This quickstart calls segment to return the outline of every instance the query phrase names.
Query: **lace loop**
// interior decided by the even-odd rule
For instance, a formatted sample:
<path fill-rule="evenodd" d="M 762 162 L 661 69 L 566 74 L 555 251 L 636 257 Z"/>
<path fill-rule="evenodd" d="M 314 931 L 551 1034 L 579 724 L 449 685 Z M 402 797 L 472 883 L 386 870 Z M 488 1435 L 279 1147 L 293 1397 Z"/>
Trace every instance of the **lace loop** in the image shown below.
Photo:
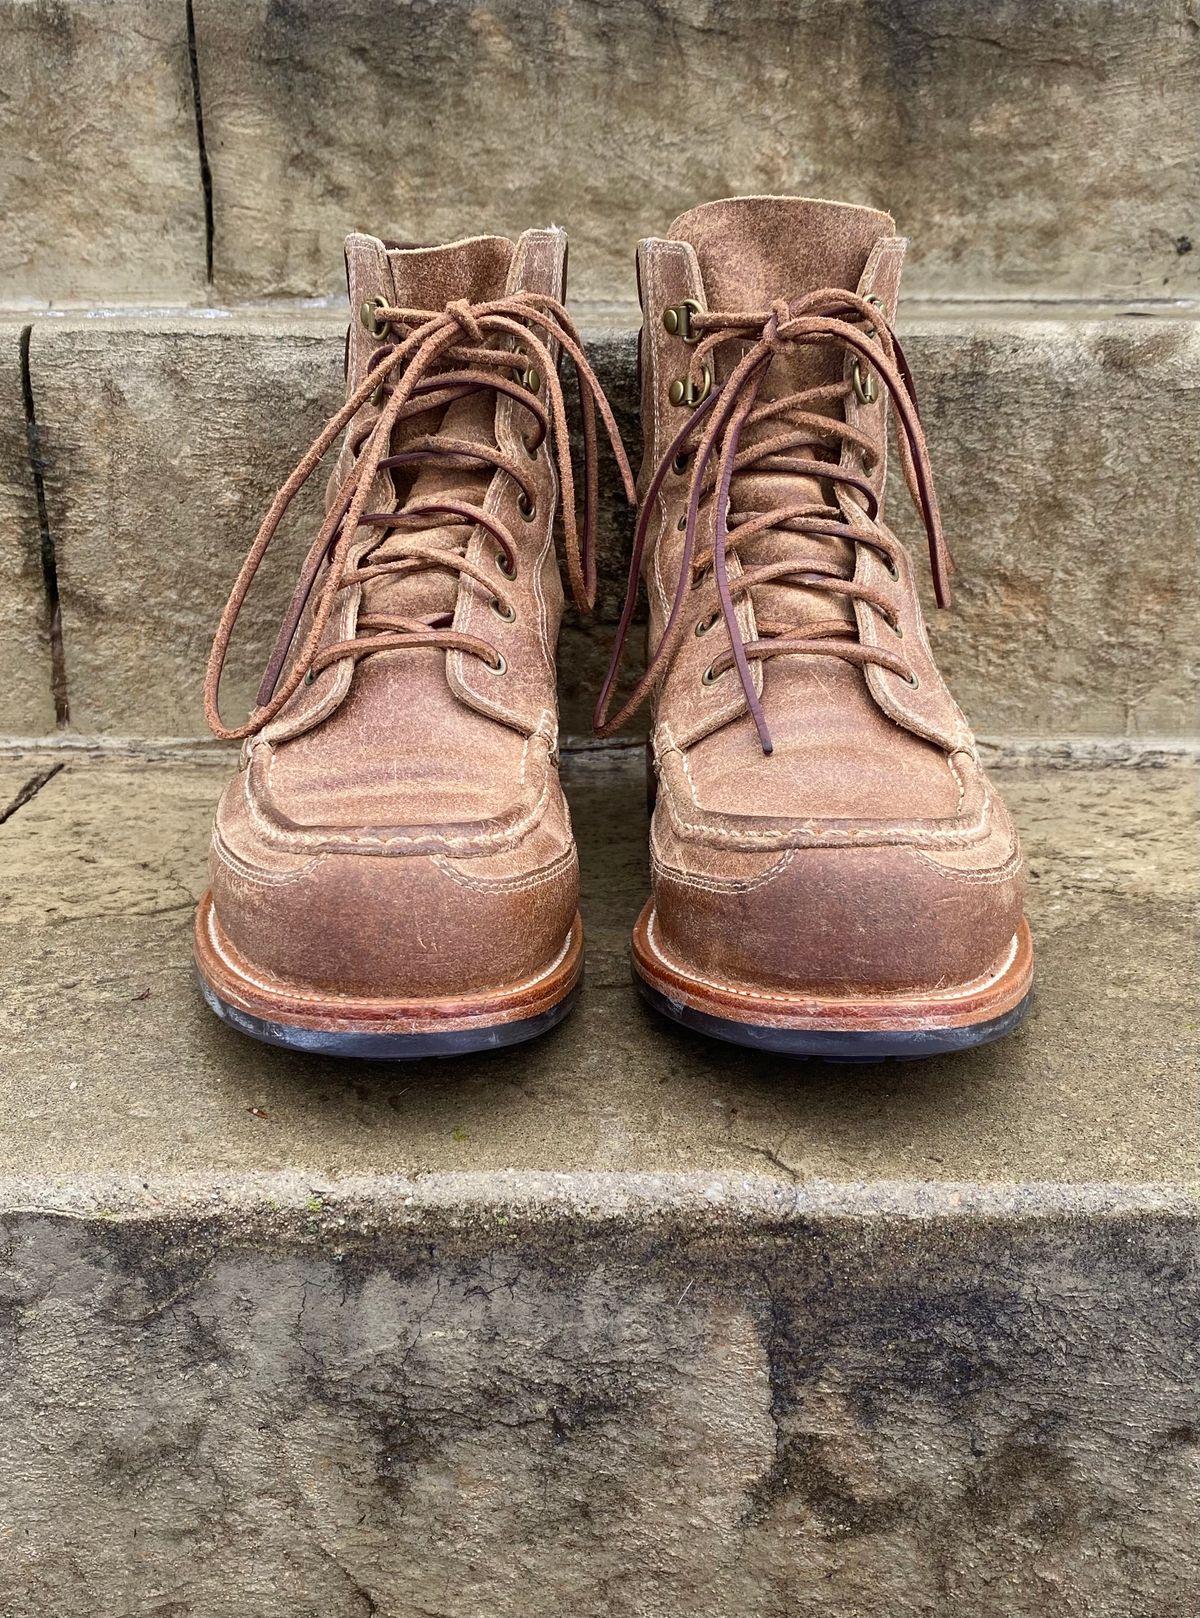
<path fill-rule="evenodd" d="M 326 425 L 276 494 L 243 563 L 219 621 L 206 671 L 205 708 L 208 724 L 220 739 L 242 740 L 274 719 L 306 678 L 336 662 L 380 651 L 432 646 L 471 653 L 496 668 L 499 655 L 483 640 L 451 630 L 446 623 L 367 613 L 358 620 L 369 636 L 320 645 L 340 591 L 368 575 L 347 565 L 351 546 L 361 526 L 405 528 L 417 517 L 448 515 L 468 528 L 481 525 L 496 539 L 507 568 L 516 568 L 516 545 L 500 521 L 469 501 L 417 501 L 396 512 L 367 512 L 367 501 L 378 476 L 423 459 L 494 468 L 510 475 L 527 500 L 530 496 L 529 470 L 497 448 L 433 435 L 392 455 L 392 432 L 398 422 L 484 389 L 511 398 L 534 419 L 534 454 L 551 432 L 561 494 L 566 557 L 572 592 L 581 610 L 592 608 L 596 590 L 595 525 L 598 496 L 596 413 L 598 409 L 631 505 L 636 499 L 633 479 L 612 412 L 566 310 L 558 300 L 528 291 L 489 302 L 454 301 L 438 312 L 379 305 L 373 311 L 379 334 L 396 333 L 371 355 L 365 377 Z M 365 406 L 378 412 L 350 446 L 356 457 L 307 553 L 260 686 L 256 708 L 241 725 L 226 726 L 219 713 L 219 685 L 233 629 L 259 567 L 290 504 L 340 436 Z M 582 533 L 578 524 L 566 405 L 551 344 L 568 356 L 578 379 L 584 466 Z M 412 560 L 477 578 L 477 571 L 458 551 L 417 547 Z M 506 374 L 533 361 L 545 380 L 545 403 Z M 295 635 L 314 591 L 315 605 L 304 642 L 284 672 Z M 373 571 L 415 571 L 411 563 L 401 569 L 378 563 Z"/>
<path fill-rule="evenodd" d="M 606 737 L 625 724 L 664 677 L 685 633 L 684 608 L 697 568 L 712 565 L 719 611 L 729 634 L 730 650 L 709 666 L 711 674 L 735 667 L 765 754 L 773 748 L 750 664 L 783 654 L 833 655 L 861 666 L 873 663 L 906 677 L 912 672 L 898 655 L 851 638 L 853 627 L 840 622 L 836 633 L 814 637 L 807 626 L 772 625 L 772 634 L 746 643 L 737 620 L 737 604 L 756 584 L 787 576 L 839 596 L 867 601 L 894 624 L 896 615 L 886 601 L 838 574 L 828 575 L 805 559 L 769 570 L 751 568 L 731 582 L 728 555 L 757 534 L 781 530 L 868 544 L 880 552 L 891 572 L 898 543 L 876 524 L 880 500 L 870 481 L 835 461 L 789 456 L 786 451 L 819 447 L 829 438 L 878 456 L 867 435 L 843 420 L 810 414 L 804 407 L 846 400 L 851 384 L 822 385 L 759 404 L 756 397 L 776 356 L 807 344 L 836 344 L 854 354 L 863 374 L 875 374 L 888 395 L 908 488 L 925 526 L 938 606 L 948 606 L 950 564 L 911 375 L 900 345 L 878 305 L 854 293 L 832 288 L 814 292 L 792 304 L 777 299 L 766 312 L 695 312 L 690 330 L 701 335 L 692 366 L 700 369 L 721 344 L 736 340 L 749 345 L 724 382 L 701 403 L 667 447 L 646 491 L 635 534 L 624 603 L 609 667 L 594 713 L 595 733 Z M 651 513 L 667 473 L 697 436 L 676 589 L 662 634 L 634 691 L 611 717 L 609 712 L 636 603 Z M 759 467 L 834 484 L 834 504 L 808 502 L 743 515 L 731 526 L 732 485 L 737 474 Z M 715 535 L 710 552 L 695 556 L 700 504 L 709 496 L 715 500 Z M 777 416 L 786 417 L 787 431 L 740 448 L 744 432 Z"/>

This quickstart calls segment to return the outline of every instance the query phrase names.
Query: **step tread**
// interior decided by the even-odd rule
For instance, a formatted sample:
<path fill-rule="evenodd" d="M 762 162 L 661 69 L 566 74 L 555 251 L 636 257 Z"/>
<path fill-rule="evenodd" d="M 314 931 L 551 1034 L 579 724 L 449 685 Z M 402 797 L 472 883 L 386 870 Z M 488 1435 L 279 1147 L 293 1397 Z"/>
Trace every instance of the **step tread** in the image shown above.
<path fill-rule="evenodd" d="M 1185 769 L 1056 771 L 1037 767 L 997 771 L 1025 839 L 1039 970 L 1037 1005 L 1023 1031 L 1003 1044 L 963 1056 L 883 1068 L 825 1068 L 754 1056 L 674 1032 L 642 1009 L 629 982 L 625 940 L 646 886 L 641 750 L 631 750 L 570 757 L 564 767 L 583 858 L 589 972 L 581 1005 L 562 1029 L 530 1047 L 483 1058 L 376 1068 L 303 1058 L 261 1047 L 223 1028 L 203 1007 L 191 975 L 190 930 L 214 801 L 231 765 L 226 757 L 174 760 L 32 755 L 0 763 L 0 809 L 53 761 L 64 766 L 0 827 L 1 977 L 0 1061 L 6 1119 L 0 1174 L 68 1183 L 129 1174 L 161 1184 L 177 1177 L 293 1171 L 315 1176 L 523 1172 L 745 1175 L 789 1183 L 982 1182 L 1003 1186 L 1189 1180 L 1197 1161 L 1192 1081 L 1195 1017 L 1188 920 L 1197 885 L 1196 776 Z"/>

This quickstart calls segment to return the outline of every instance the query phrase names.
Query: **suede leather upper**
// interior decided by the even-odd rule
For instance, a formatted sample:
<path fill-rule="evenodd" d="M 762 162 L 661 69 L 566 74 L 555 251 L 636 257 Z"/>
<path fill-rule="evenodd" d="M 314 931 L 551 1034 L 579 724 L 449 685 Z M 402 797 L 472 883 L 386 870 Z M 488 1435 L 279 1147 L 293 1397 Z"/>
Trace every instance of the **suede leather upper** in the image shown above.
<path fill-rule="evenodd" d="M 896 579 L 870 544 L 779 529 L 757 534 L 728 555 L 731 584 L 748 568 L 793 561 L 796 573 L 836 562 L 843 576 L 886 598 L 887 610 L 780 575 L 735 597 L 737 630 L 749 644 L 767 622 L 846 625 L 858 643 L 900 653 L 917 684 L 884 667 L 817 655 L 779 655 L 749 665 L 774 746 L 765 754 L 735 669 L 704 679 L 731 645 L 709 568 L 688 597 L 690 620 L 657 690 L 652 738 L 660 788 L 651 832 L 655 945 L 669 961 L 714 983 L 844 993 L 930 988 L 984 977 L 1010 944 L 1022 912 L 1020 857 L 1013 824 L 979 764 L 973 736 L 932 662 L 909 558 L 891 535 Z M 638 251 L 642 306 L 643 496 L 688 412 L 670 400 L 671 383 L 688 373 L 692 349 L 664 326 L 663 311 L 691 298 L 702 312 L 760 310 L 826 287 L 878 298 L 886 320 L 894 321 L 904 247 L 887 216 L 870 210 L 798 199 L 740 198 L 696 208 Z M 650 605 L 650 646 L 662 638 L 679 573 L 692 468 L 668 475 L 658 493 L 642 570 Z M 841 499 L 816 478 L 796 476 L 769 459 L 734 477 L 730 503 L 739 514 Z M 849 378 L 855 355 L 827 344 L 780 349 L 759 397 L 773 400 Z M 844 401 L 825 405 L 872 441 L 873 459 L 844 442 L 839 460 L 882 495 L 887 441 L 885 397 L 863 402 L 850 388 Z M 737 339 L 719 344 L 712 355 L 718 385 L 727 379 L 749 344 Z M 716 504 L 710 489 L 700 505 L 700 546 L 712 545 Z M 855 520 L 871 528 L 859 501 Z"/>
<path fill-rule="evenodd" d="M 462 650 L 421 646 L 332 663 L 300 686 L 276 715 L 245 742 L 241 769 L 220 799 L 209 869 L 216 925 L 252 980 L 315 999 L 450 997 L 506 986 L 539 973 L 560 954 L 578 908 L 578 870 L 569 817 L 558 779 L 554 652 L 564 597 L 552 540 L 558 484 L 549 440 L 530 455 L 528 413 L 504 395 L 478 390 L 440 410 L 396 423 L 390 453 L 431 435 L 497 447 L 520 460 L 535 493 L 533 518 L 520 514 L 513 478 L 469 459 L 378 473 L 367 504 L 372 512 L 398 511 L 415 498 L 464 501 L 494 514 L 514 538 L 516 575 L 499 572 L 497 544 L 487 529 L 431 519 L 416 532 L 421 546 L 457 548 L 512 602 L 512 621 L 498 614 L 492 593 L 471 575 L 434 567 L 381 573 L 342 589 L 321 645 L 345 641 L 366 613 L 449 624 L 455 632 L 486 642 L 504 660 L 502 672 Z M 563 298 L 566 240 L 559 231 L 530 231 L 514 243 L 490 236 L 433 248 L 395 248 L 367 235 L 349 237 L 346 255 L 351 317 L 347 346 L 348 393 L 362 385 L 380 341 L 358 316 L 364 302 L 438 312 L 457 299 L 476 304 L 525 290 Z M 350 563 L 404 556 L 414 530 L 390 533 L 364 524 L 351 540 Z M 380 407 L 372 398 L 351 422 L 329 485 L 330 508 Z"/>

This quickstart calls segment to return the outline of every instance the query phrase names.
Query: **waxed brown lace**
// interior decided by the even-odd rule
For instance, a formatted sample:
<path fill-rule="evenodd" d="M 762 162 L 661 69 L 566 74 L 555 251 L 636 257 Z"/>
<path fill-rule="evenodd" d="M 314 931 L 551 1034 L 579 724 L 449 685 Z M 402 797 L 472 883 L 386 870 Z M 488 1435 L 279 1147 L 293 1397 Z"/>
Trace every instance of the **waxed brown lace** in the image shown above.
<path fill-rule="evenodd" d="M 596 410 L 601 416 L 631 504 L 637 496 L 612 411 L 563 305 L 548 296 L 526 292 L 484 303 L 451 302 L 441 312 L 375 305 L 375 328 L 390 339 L 371 355 L 367 375 L 328 422 L 278 492 L 239 571 L 216 631 L 205 679 L 205 715 L 216 736 L 232 741 L 252 735 L 277 716 L 301 684 L 333 664 L 379 652 L 431 647 L 468 652 L 497 669 L 502 660 L 487 640 L 454 630 L 447 615 L 421 619 L 394 613 L 362 613 L 353 638 L 320 645 L 340 591 L 377 576 L 443 569 L 484 584 L 502 610 L 514 606 L 502 581 L 517 572 L 517 545 L 506 524 L 470 500 L 442 497 L 410 499 L 398 511 L 368 512 L 365 507 L 377 474 L 433 463 L 451 469 L 503 471 L 517 483 L 523 500 L 532 506 L 534 491 L 527 467 L 498 448 L 438 431 L 416 439 L 390 454 L 395 424 L 437 410 L 484 389 L 508 397 L 528 411 L 534 428 L 525 445 L 531 458 L 550 433 L 561 491 L 565 550 L 572 593 L 581 610 L 594 605 L 596 586 L 595 528 L 598 498 Z M 291 502 L 341 434 L 365 406 L 365 417 L 350 442 L 356 458 L 308 552 L 263 677 L 254 710 L 241 725 L 228 727 L 219 716 L 219 687 L 230 639 L 255 575 Z M 578 378 L 584 466 L 583 523 L 578 526 L 566 406 L 551 344 L 568 356 Z M 373 546 L 350 568 L 347 555 L 362 527 L 406 533 L 403 554 L 372 563 Z M 500 581 L 468 560 L 466 540 L 477 525 L 497 541 Z M 464 543 L 458 549 L 423 543 L 419 535 L 435 518 L 464 528 Z M 547 405 L 510 374 L 533 363 L 544 380 Z M 293 641 L 310 599 L 315 600 L 308 632 L 289 663 Z"/>
<path fill-rule="evenodd" d="M 732 648 L 709 665 L 711 679 L 735 666 L 764 751 L 772 752 L 770 734 L 749 664 L 782 655 L 831 656 L 862 666 L 874 663 L 912 682 L 912 670 L 900 655 L 858 640 L 856 626 L 839 617 L 800 625 L 757 620 L 758 638 L 745 643 L 736 616 L 736 601 L 761 585 L 780 579 L 874 606 L 895 626 L 898 606 L 886 593 L 848 577 L 837 564 L 808 557 L 750 566 L 730 581 L 727 559 L 756 535 L 772 530 L 867 544 L 881 555 L 894 579 L 899 542 L 876 521 L 880 500 L 869 480 L 837 461 L 842 444 L 855 445 L 866 459 L 878 456 L 869 436 L 827 411 L 845 403 L 854 387 L 849 378 L 756 404 L 763 381 L 777 354 L 808 344 L 838 344 L 855 352 L 862 376 L 873 371 L 887 389 L 908 489 L 925 525 L 938 606 L 949 605 L 951 561 L 944 537 L 912 378 L 902 350 L 880 307 L 855 293 L 829 287 L 761 312 L 694 312 L 690 329 L 702 335 L 693 355 L 692 376 L 700 379 L 719 345 L 734 340 L 747 347 L 725 381 L 708 392 L 666 449 L 644 495 L 630 563 L 627 592 L 609 667 L 595 710 L 594 731 L 606 737 L 625 724 L 663 679 L 686 631 L 688 595 L 707 586 L 710 571 L 718 604 L 701 628 L 723 617 Z M 614 715 L 609 712 L 637 599 L 642 560 L 659 488 L 695 444 L 679 576 L 666 625 L 638 683 Z M 790 474 L 834 485 L 830 501 L 802 501 L 763 512 L 732 510 L 735 478 L 749 470 Z M 697 555 L 696 542 L 700 505 L 716 495 L 714 544 Z M 783 417 L 783 429 L 740 448 L 745 429 L 769 423 Z"/>

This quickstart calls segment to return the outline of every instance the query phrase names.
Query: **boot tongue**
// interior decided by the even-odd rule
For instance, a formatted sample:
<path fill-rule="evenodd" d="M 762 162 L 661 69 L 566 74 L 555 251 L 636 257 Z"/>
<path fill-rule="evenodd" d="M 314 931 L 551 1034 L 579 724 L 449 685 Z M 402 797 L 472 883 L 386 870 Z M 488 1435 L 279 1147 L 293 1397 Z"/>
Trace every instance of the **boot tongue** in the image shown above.
<path fill-rule="evenodd" d="M 459 299 L 474 303 L 497 300 L 507 294 L 516 246 L 503 237 L 482 237 L 442 246 L 386 246 L 396 307 L 436 312 Z M 454 612 L 459 582 L 452 570 L 430 570 L 407 575 L 383 575 L 365 584 L 362 610 L 424 617 Z M 397 452 L 407 440 L 438 435 L 493 446 L 496 395 L 481 390 L 438 412 L 425 413 L 399 425 L 391 448 Z M 458 470 L 432 462 L 407 479 L 399 472 L 395 483 L 403 501 L 442 498 L 481 504 L 493 474 L 491 467 L 480 466 L 478 470 Z M 466 531 L 461 525 L 438 527 L 432 515 L 429 528 L 419 530 L 421 544 L 454 549 L 462 544 Z M 418 533 L 416 529 L 392 533 L 375 552 L 374 561 L 403 553 L 405 535 Z"/>
<path fill-rule="evenodd" d="M 681 215 L 668 230 L 670 239 L 689 242 L 696 254 L 709 310 L 765 313 L 776 299 L 794 302 L 807 293 L 829 287 L 856 290 L 876 241 L 895 234 L 891 216 L 868 208 L 794 198 L 750 197 L 708 203 Z M 837 381 L 843 374 L 844 350 L 834 342 L 783 351 L 774 357 L 758 391 L 759 402 Z M 781 582 L 759 587 L 753 594 L 757 617 L 797 625 L 835 619 L 853 623 L 853 612 L 845 598 Z M 732 509 L 739 512 L 763 511 L 787 505 L 818 504 L 824 499 L 820 482 L 788 473 L 751 470 L 735 478 Z M 739 553 L 747 566 L 789 559 L 837 561 L 848 575 L 853 569 L 852 547 L 843 541 L 810 537 L 789 531 L 769 531 L 749 542 Z M 787 418 L 780 416 L 742 434 L 740 447 L 787 430 Z M 731 341 L 715 354 L 718 379 L 726 377 L 745 350 Z M 792 454 L 806 459 L 837 458 L 832 439 L 827 450 L 796 449 Z"/>
<path fill-rule="evenodd" d="M 806 292 L 828 286 L 856 289 L 875 241 L 895 234 L 891 216 L 868 208 L 796 198 L 748 197 L 708 203 L 681 215 L 668 230 L 669 239 L 689 242 L 697 255 L 709 309 L 720 310 L 767 309 L 776 298 L 795 299 Z"/>
<path fill-rule="evenodd" d="M 432 311 L 442 310 L 449 302 L 461 299 L 474 303 L 495 299 L 504 296 L 515 251 L 515 245 L 506 238 L 489 236 L 475 238 L 441 246 L 414 246 L 385 243 L 387 261 L 390 267 L 397 306 Z"/>

